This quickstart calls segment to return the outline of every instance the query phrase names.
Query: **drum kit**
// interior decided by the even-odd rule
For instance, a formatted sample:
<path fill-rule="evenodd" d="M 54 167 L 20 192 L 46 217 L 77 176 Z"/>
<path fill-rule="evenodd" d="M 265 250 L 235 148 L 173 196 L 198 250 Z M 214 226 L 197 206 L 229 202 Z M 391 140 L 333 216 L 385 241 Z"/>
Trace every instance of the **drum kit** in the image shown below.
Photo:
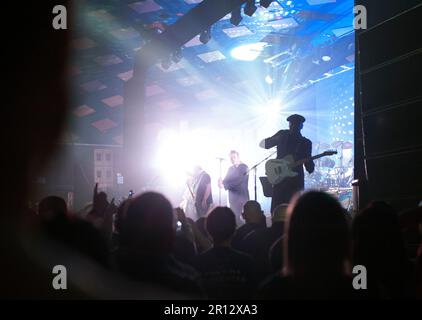
<path fill-rule="evenodd" d="M 351 184 L 353 180 L 353 143 L 348 141 L 336 141 L 331 144 L 323 143 L 321 142 L 316 144 L 314 152 L 319 153 L 329 149 L 336 149 L 338 152 L 338 156 L 334 157 L 327 157 L 319 159 L 315 161 L 315 171 L 305 180 L 306 187 L 312 189 L 322 190 L 334 195 L 340 200 L 345 208 L 349 210 L 352 203 L 352 188 Z"/>

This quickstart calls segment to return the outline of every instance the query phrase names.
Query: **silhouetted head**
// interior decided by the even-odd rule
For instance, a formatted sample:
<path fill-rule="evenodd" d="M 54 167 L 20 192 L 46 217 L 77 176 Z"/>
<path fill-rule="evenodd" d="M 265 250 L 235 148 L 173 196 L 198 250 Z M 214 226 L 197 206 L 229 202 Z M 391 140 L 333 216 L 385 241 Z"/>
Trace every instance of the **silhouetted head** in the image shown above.
<path fill-rule="evenodd" d="M 231 239 L 235 231 L 236 227 L 236 220 L 235 216 L 233 212 L 230 208 L 226 207 L 215 207 L 208 215 L 206 219 L 206 228 L 208 232 L 212 238 L 215 245 Z"/>
<path fill-rule="evenodd" d="M 354 263 L 369 265 L 373 266 L 381 270 L 387 268 L 398 261 L 402 261 L 405 257 L 405 250 L 397 212 L 396 210 L 384 202 L 373 202 L 366 208 L 356 216 L 353 222 L 352 234 L 354 247 Z"/>
<path fill-rule="evenodd" d="M 169 201 L 161 194 L 153 192 L 147 192 L 132 199 L 129 204 L 123 221 L 121 225 L 121 245 L 126 248 L 140 252 L 159 255 L 168 253 L 172 249 L 175 233 L 173 226 L 174 217 L 173 213 L 173 209 Z"/>
<path fill-rule="evenodd" d="M 289 126 L 290 132 L 294 133 L 298 133 L 302 130 L 303 126 L 303 122 L 304 123 L 306 119 L 302 116 L 297 114 L 293 114 L 287 118 L 288 123 L 289 121 Z"/>
<path fill-rule="evenodd" d="M 248 200 L 244 205 L 242 215 L 246 223 L 257 223 L 262 224 L 260 223 L 265 223 L 265 215 L 264 215 L 260 205 L 259 202 L 252 200 Z"/>
<path fill-rule="evenodd" d="M 197 177 L 203 170 L 201 166 L 199 165 L 196 165 L 192 166 L 188 171 L 187 169 L 187 174 L 192 177 Z"/>
<path fill-rule="evenodd" d="M 293 200 L 289 207 L 287 216 L 285 244 L 285 265 L 287 274 L 297 276 L 318 275 L 338 275 L 344 273 L 345 264 L 348 258 L 350 245 L 349 232 L 343 209 L 337 200 L 325 193 L 322 192 L 310 191 Z"/>
<path fill-rule="evenodd" d="M 42 199 L 38 206 L 38 213 L 42 221 L 49 222 L 55 220 L 63 220 L 67 218 L 67 205 L 64 199 L 56 196 L 49 196 L 43 199 Z"/>

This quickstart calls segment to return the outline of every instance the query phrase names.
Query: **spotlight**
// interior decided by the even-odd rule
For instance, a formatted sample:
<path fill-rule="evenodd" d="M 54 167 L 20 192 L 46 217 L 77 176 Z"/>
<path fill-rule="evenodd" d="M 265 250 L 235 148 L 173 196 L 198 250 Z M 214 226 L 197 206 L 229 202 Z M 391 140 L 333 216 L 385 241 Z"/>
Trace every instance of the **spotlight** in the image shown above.
<path fill-rule="evenodd" d="M 231 14 L 230 22 L 234 25 L 237 26 L 239 25 L 242 19 L 241 13 L 241 9 L 240 6 L 238 8 L 233 10 Z"/>
<path fill-rule="evenodd" d="M 267 75 L 265 78 L 266 83 L 268 84 L 272 84 L 273 82 L 273 80 L 271 76 Z"/>
<path fill-rule="evenodd" d="M 260 0 L 260 6 L 265 7 L 263 8 L 268 8 L 271 3 L 273 0 Z"/>
<path fill-rule="evenodd" d="M 209 28 L 205 30 L 201 33 L 199 38 L 200 42 L 204 44 L 208 43 L 211 38 L 211 28 Z"/>
<path fill-rule="evenodd" d="M 244 8 L 244 14 L 248 15 L 249 16 L 254 16 L 252 15 L 256 12 L 257 8 L 255 4 L 255 0 L 248 0 Z"/>
<path fill-rule="evenodd" d="M 325 62 L 329 62 L 331 59 L 331 57 L 327 55 L 324 55 L 324 57 L 323 55 L 321 59 Z"/>
<path fill-rule="evenodd" d="M 235 48 L 231 50 L 231 56 L 236 59 L 244 61 L 254 61 L 263 51 L 267 45 L 267 43 L 265 42 L 257 42 L 259 43 L 254 43 L 240 46 Z"/>

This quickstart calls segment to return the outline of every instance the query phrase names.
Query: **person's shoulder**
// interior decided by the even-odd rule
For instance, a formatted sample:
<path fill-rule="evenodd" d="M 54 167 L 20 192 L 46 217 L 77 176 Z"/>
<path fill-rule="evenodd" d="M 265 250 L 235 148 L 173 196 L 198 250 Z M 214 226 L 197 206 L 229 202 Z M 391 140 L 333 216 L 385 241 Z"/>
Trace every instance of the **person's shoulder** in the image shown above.
<path fill-rule="evenodd" d="M 201 261 L 206 259 L 210 256 L 214 254 L 214 247 L 212 247 L 208 249 L 198 254 L 197 253 L 196 259 L 197 261 Z"/>
<path fill-rule="evenodd" d="M 232 264 L 237 266 L 241 269 L 246 270 L 250 270 L 254 268 L 254 261 L 252 257 L 247 254 L 243 252 L 233 248 L 229 248 L 229 249 L 226 253 L 226 257 L 227 261 L 231 261 Z"/>
<path fill-rule="evenodd" d="M 306 137 L 304 136 L 302 136 L 303 141 L 310 143 L 312 143 L 312 141 Z"/>
<path fill-rule="evenodd" d="M 234 256 L 240 260 L 244 260 L 246 262 L 253 262 L 252 258 L 247 254 L 243 252 L 233 248 L 230 248 L 230 253 Z"/>
<path fill-rule="evenodd" d="M 195 256 L 192 263 L 195 269 L 200 272 L 202 271 L 202 267 L 207 264 L 209 253 L 206 252 L 208 251 L 205 251 Z"/>
<path fill-rule="evenodd" d="M 208 173 L 204 171 L 201 177 L 201 179 L 205 179 L 208 180 L 209 179 L 210 181 L 211 177 Z"/>
<path fill-rule="evenodd" d="M 245 223 L 246 224 L 244 224 L 236 229 L 235 232 L 235 236 L 244 233 L 242 232 L 246 232 L 248 229 L 249 231 L 250 225 Z"/>
<path fill-rule="evenodd" d="M 248 224 L 246 223 L 243 224 L 236 228 L 235 233 L 245 229 L 246 228 L 248 228 Z"/>
<path fill-rule="evenodd" d="M 178 260 L 173 256 L 171 256 L 168 260 L 168 264 L 169 266 L 171 271 L 176 275 L 182 278 L 184 278 L 194 280 L 198 278 L 199 274 L 196 268 L 193 267 Z"/>
<path fill-rule="evenodd" d="M 285 135 L 289 133 L 289 130 L 283 129 L 281 130 L 280 130 L 275 134 L 280 136 L 282 135 Z"/>
<path fill-rule="evenodd" d="M 305 137 L 302 137 L 303 142 L 310 145 L 312 144 L 312 141 L 309 139 Z"/>

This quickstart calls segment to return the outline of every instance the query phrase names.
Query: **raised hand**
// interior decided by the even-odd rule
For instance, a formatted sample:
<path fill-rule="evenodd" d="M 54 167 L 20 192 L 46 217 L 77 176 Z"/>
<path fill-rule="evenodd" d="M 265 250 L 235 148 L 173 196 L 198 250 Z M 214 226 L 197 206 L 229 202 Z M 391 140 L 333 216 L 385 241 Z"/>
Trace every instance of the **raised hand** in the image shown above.
<path fill-rule="evenodd" d="M 92 211 L 96 214 L 99 215 L 103 215 L 108 207 L 109 203 L 107 199 L 107 196 L 105 192 L 98 192 L 98 183 L 96 183 L 93 193 L 93 207 Z"/>
<path fill-rule="evenodd" d="M 97 203 L 98 189 L 98 183 L 96 183 L 93 191 L 93 205 L 95 208 L 96 201 Z"/>

